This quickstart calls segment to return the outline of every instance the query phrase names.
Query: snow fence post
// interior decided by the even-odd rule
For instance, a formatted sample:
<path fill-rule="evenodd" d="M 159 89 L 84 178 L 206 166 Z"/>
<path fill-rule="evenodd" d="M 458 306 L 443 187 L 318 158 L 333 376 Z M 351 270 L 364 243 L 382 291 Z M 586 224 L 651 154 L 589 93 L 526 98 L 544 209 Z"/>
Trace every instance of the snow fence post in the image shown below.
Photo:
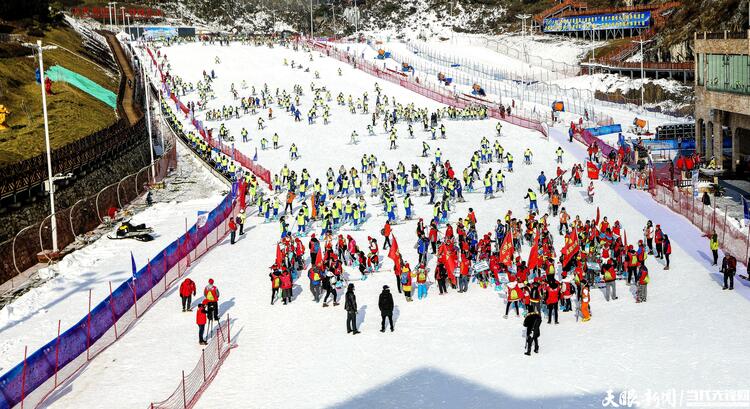
<path fill-rule="evenodd" d="M 186 409 L 187 407 L 186 395 L 185 382 L 184 369 L 182 372 L 182 381 L 183 399 L 183 408 Z"/>
<path fill-rule="evenodd" d="M 716 203 L 714 203 L 712 218 L 712 231 L 715 231 L 716 227 Z"/>
<path fill-rule="evenodd" d="M 206 374 L 205 355 L 205 347 L 202 351 L 202 355 L 201 359 L 203 372 L 203 378 L 204 384 L 206 381 Z"/>
<path fill-rule="evenodd" d="M 150 264 L 150 259 L 149 259 L 147 264 L 147 268 L 149 275 L 150 282 L 149 289 L 149 290 L 151 302 L 152 305 L 154 301 L 153 296 L 153 288 L 155 284 L 153 281 L 153 273 Z"/>
<path fill-rule="evenodd" d="M 227 340 L 228 344 L 231 344 L 231 340 L 230 325 L 230 320 L 228 312 L 226 317 L 227 327 Z"/>
<path fill-rule="evenodd" d="M 136 284 L 136 280 L 134 279 L 132 279 L 132 286 L 131 286 L 133 295 L 134 309 L 135 317 L 137 320 L 138 316 L 137 305 Z"/>
<path fill-rule="evenodd" d="M 729 204 L 725 205 L 725 216 L 723 228 L 722 241 L 722 245 L 726 248 L 727 246 L 725 241 L 727 226 L 727 225 L 728 205 Z"/>
<path fill-rule="evenodd" d="M 116 318 L 113 304 L 112 285 L 110 280 L 109 282 L 110 302 L 110 308 L 113 321 L 113 325 L 115 334 L 115 339 L 118 339 L 118 334 L 116 324 Z"/>
<path fill-rule="evenodd" d="M 57 387 L 58 383 L 58 379 L 59 355 L 60 333 L 61 324 L 61 320 L 58 320 L 58 332 L 55 350 L 55 377 L 54 386 Z"/>
<path fill-rule="evenodd" d="M 26 378 L 27 358 L 27 352 L 28 348 L 29 347 L 25 346 L 24 353 L 24 357 L 22 373 L 21 397 L 21 409 L 24 409 L 25 391 Z"/>
<path fill-rule="evenodd" d="M 90 289 L 89 288 L 88 306 L 87 327 L 87 362 L 90 358 L 89 352 L 90 348 L 90 338 L 91 316 L 91 294 L 92 290 Z"/>

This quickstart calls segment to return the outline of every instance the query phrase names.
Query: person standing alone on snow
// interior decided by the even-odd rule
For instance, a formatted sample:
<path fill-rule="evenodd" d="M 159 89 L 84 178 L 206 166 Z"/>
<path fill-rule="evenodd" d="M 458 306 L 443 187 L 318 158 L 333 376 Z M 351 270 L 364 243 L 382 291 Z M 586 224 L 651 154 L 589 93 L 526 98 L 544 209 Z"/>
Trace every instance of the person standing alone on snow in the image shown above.
<path fill-rule="evenodd" d="M 358 310 L 357 306 L 356 297 L 354 293 L 354 284 L 350 283 L 347 288 L 347 291 L 345 295 L 345 309 L 347 312 L 347 333 L 351 333 L 354 335 L 360 333 L 356 327 L 357 312 Z"/>
<path fill-rule="evenodd" d="M 191 311 L 192 297 L 196 295 L 196 285 L 191 279 L 187 278 L 180 284 L 180 294 L 182 305 L 182 312 Z"/>
<path fill-rule="evenodd" d="M 394 331 L 393 318 L 392 318 L 394 306 L 394 302 L 388 286 L 384 285 L 381 293 L 379 297 L 379 307 L 381 314 L 381 332 L 385 332 L 385 328 L 386 318 L 388 319 L 390 326 L 391 333 Z"/>
<path fill-rule="evenodd" d="M 735 257 L 728 253 L 723 259 L 722 264 L 721 271 L 723 274 L 724 282 L 723 290 L 733 290 L 734 276 L 736 272 L 736 268 L 737 262 Z"/>

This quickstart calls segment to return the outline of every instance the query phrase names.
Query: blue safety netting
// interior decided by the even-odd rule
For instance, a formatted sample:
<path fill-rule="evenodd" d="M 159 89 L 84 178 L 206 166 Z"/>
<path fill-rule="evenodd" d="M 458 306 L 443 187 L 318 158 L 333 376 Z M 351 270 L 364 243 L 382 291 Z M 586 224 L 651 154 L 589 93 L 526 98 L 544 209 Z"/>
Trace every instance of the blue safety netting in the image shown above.
<path fill-rule="evenodd" d="M 233 188 L 217 207 L 211 211 L 204 225 L 195 224 L 189 231 L 160 251 L 142 268 L 113 291 L 112 298 L 108 297 L 93 308 L 90 313 L 70 328 L 27 357 L 26 362 L 22 362 L 0 377 L 0 409 L 8 409 L 12 408 L 68 364 L 87 351 L 88 347 L 95 344 L 116 322 L 134 306 L 134 291 L 137 299 L 148 293 L 158 283 L 162 280 L 168 271 L 174 267 L 213 231 L 223 223 L 231 215 L 235 196 L 237 189 Z M 124 264 L 129 262 L 123 259 Z"/>

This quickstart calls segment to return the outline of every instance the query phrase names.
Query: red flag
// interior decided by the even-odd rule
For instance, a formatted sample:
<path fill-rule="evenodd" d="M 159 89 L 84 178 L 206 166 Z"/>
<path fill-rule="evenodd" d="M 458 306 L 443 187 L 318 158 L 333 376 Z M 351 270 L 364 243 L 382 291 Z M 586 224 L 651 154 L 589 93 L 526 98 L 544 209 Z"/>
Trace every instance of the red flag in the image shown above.
<path fill-rule="evenodd" d="M 246 197 L 245 199 L 246 193 L 247 183 L 246 183 L 244 179 L 240 180 L 238 192 L 240 209 L 245 209 L 246 205 Z"/>
<path fill-rule="evenodd" d="M 588 178 L 594 180 L 598 179 L 599 173 L 599 168 L 593 162 L 589 161 L 587 163 L 587 168 Z"/>
<path fill-rule="evenodd" d="M 566 238 L 566 242 L 562 250 L 562 254 L 564 255 L 563 266 L 568 265 L 572 258 L 577 254 L 580 249 L 577 233 L 575 227 L 570 234 Z"/>
<path fill-rule="evenodd" d="M 510 229 L 506 234 L 501 245 L 499 253 L 499 262 L 507 266 L 511 265 L 514 252 L 514 248 L 512 240 L 512 234 Z"/>
<path fill-rule="evenodd" d="M 539 233 L 537 230 L 535 237 L 533 246 L 531 248 L 527 265 L 530 270 L 535 268 L 539 263 L 539 256 L 538 245 L 539 237 Z"/>
<path fill-rule="evenodd" d="M 279 243 L 277 243 L 276 256 L 276 260 L 275 262 L 277 266 L 281 266 L 282 264 L 283 259 L 283 255 L 281 251 Z"/>
<path fill-rule="evenodd" d="M 446 270 L 449 275 L 454 272 L 457 265 L 455 254 L 455 253 L 450 252 L 446 255 L 445 260 L 445 264 Z"/>
<path fill-rule="evenodd" d="M 395 235 L 392 235 L 392 244 L 389 251 L 388 256 L 394 263 L 394 270 L 396 273 L 400 273 L 399 255 L 399 251 L 398 246 Z"/>
<path fill-rule="evenodd" d="M 323 257 L 322 255 L 323 251 L 318 251 L 317 255 L 316 253 L 316 258 L 315 263 L 317 266 L 322 267 L 323 263 Z"/>
<path fill-rule="evenodd" d="M 596 217 L 595 226 L 599 227 L 600 215 L 600 210 L 598 206 L 597 207 Z"/>

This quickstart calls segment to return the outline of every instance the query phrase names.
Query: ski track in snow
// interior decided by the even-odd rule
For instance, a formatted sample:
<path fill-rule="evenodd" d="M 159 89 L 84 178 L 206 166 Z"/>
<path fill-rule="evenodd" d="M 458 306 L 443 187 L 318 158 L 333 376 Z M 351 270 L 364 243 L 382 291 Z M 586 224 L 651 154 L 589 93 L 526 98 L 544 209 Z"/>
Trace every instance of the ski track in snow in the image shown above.
<path fill-rule="evenodd" d="M 363 282 L 355 281 L 362 335 L 346 335 L 344 306 L 322 308 L 312 302 L 305 276 L 296 280 L 294 301 L 289 306 L 270 305 L 270 286 L 267 267 L 273 263 L 279 232 L 278 223 L 264 224 L 254 217 L 247 219 L 252 229 L 233 246 L 226 240 L 192 265 L 189 275 L 201 288 L 213 277 L 221 291 L 220 311 L 234 320 L 233 337 L 237 344 L 196 407 L 300 408 L 445 407 L 488 408 L 599 408 L 608 388 L 617 392 L 633 388 L 644 398 L 646 391 L 736 388 L 748 362 L 744 341 L 750 334 L 749 326 L 739 325 L 735 311 L 746 310 L 750 288 L 738 277 L 735 292 L 722 291 L 714 269 L 706 264 L 707 242 L 686 220 L 652 201 L 646 192 L 627 191 L 623 186 L 596 181 L 595 205 L 585 203 L 583 188 L 571 187 L 565 206 L 574 217 L 593 218 L 598 205 L 611 222 L 619 219 L 633 244 L 648 218 L 661 225 L 672 240 L 672 270 L 664 272 L 653 256 L 647 261 L 652 275 L 647 304 L 636 304 L 624 282 L 618 281 L 619 300 L 606 303 L 601 290 L 592 289 L 592 321 L 577 324 L 572 313 L 560 313 L 560 325 L 541 325 L 540 355 L 523 356 L 523 321 L 512 314 L 504 321 L 504 301 L 499 293 L 471 284 L 468 293 L 438 296 L 436 286 L 430 286 L 428 298 L 408 303 L 396 292 L 392 264 L 381 247 L 382 270 Z M 415 124 L 415 140 L 409 140 L 404 123 L 397 124 L 399 149 L 391 152 L 380 122 L 375 136 L 367 136 L 368 115 L 353 116 L 334 102 L 339 90 L 358 98 L 366 89 L 373 110 L 375 78 L 317 54 L 311 64 L 306 53 L 239 45 L 217 48 L 188 43 L 164 49 L 175 73 L 192 82 L 199 79 L 203 69 L 216 69 L 214 108 L 232 102 L 229 85 L 246 79 L 250 85 L 291 90 L 295 82 L 303 86 L 302 111 L 305 116 L 311 102 L 310 81 L 327 86 L 332 92 L 331 125 L 296 123 L 276 106 L 265 131 L 257 131 L 257 115 L 225 121 L 236 139 L 244 125 L 253 139 L 248 143 L 236 142 L 236 147 L 251 157 L 261 138 L 280 133 L 282 149 L 259 152 L 259 163 L 276 172 L 286 163 L 297 172 L 306 166 L 313 179 L 323 177 L 327 168 L 358 166 L 362 154 L 371 152 L 389 165 L 418 163 L 424 171 L 430 158 L 419 157 L 426 134 Z M 170 395 L 179 383 L 180 370 L 190 371 L 200 357 L 194 314 L 179 313 L 179 297 L 175 289 L 151 308 L 141 321 L 49 400 L 48 407 L 98 407 L 105 398 L 109 407 L 145 407 Z M 538 172 L 554 173 L 554 149 L 563 145 L 565 169 L 583 157 L 584 147 L 568 143 L 563 130 L 556 130 L 549 141 L 534 132 L 504 124 L 501 144 L 517 158 L 514 173 L 506 173 L 507 192 L 487 201 L 469 194 L 449 219 L 454 222 L 473 206 L 478 218 L 478 233 L 484 234 L 510 209 L 517 215 L 525 213 L 524 191 L 535 187 Z M 439 146 L 456 170 L 462 170 L 484 135 L 493 143 L 495 120 L 458 122 L 446 121 L 448 140 L 428 141 L 433 150 Z M 377 301 L 383 284 L 393 287 L 395 332 L 380 334 Z M 368 200 L 368 213 L 372 214 L 362 231 L 345 232 L 364 244 L 368 234 L 378 238 L 384 219 L 375 203 Z M 388 82 L 378 81 L 385 95 L 432 109 L 440 105 Z M 414 221 L 393 228 L 405 260 L 415 262 Z M 424 197 L 414 197 L 416 216 L 430 217 L 431 209 Z M 84 312 L 56 307 L 50 313 L 78 320 Z M 284 57 L 312 67 L 308 73 L 281 65 Z M 526 146 L 534 150 L 534 165 L 525 167 L 520 159 Z M 292 141 L 299 147 L 300 161 L 288 162 L 288 148 Z M 359 145 L 346 145 L 354 128 L 363 140 Z M 179 232 L 184 219 L 173 215 L 163 222 L 175 222 Z M 2 333 L 3 344 L 19 334 Z M 313 80 L 313 71 L 320 70 L 321 80 Z M 497 162 L 482 168 L 498 170 Z M 115 270 L 114 266 L 101 265 L 103 271 Z M 50 337 L 45 324 L 38 329 Z M 223 63 L 212 64 L 217 54 Z M 726 365 L 731 356 L 737 364 Z M 403 210 L 401 197 L 395 203 Z"/>

